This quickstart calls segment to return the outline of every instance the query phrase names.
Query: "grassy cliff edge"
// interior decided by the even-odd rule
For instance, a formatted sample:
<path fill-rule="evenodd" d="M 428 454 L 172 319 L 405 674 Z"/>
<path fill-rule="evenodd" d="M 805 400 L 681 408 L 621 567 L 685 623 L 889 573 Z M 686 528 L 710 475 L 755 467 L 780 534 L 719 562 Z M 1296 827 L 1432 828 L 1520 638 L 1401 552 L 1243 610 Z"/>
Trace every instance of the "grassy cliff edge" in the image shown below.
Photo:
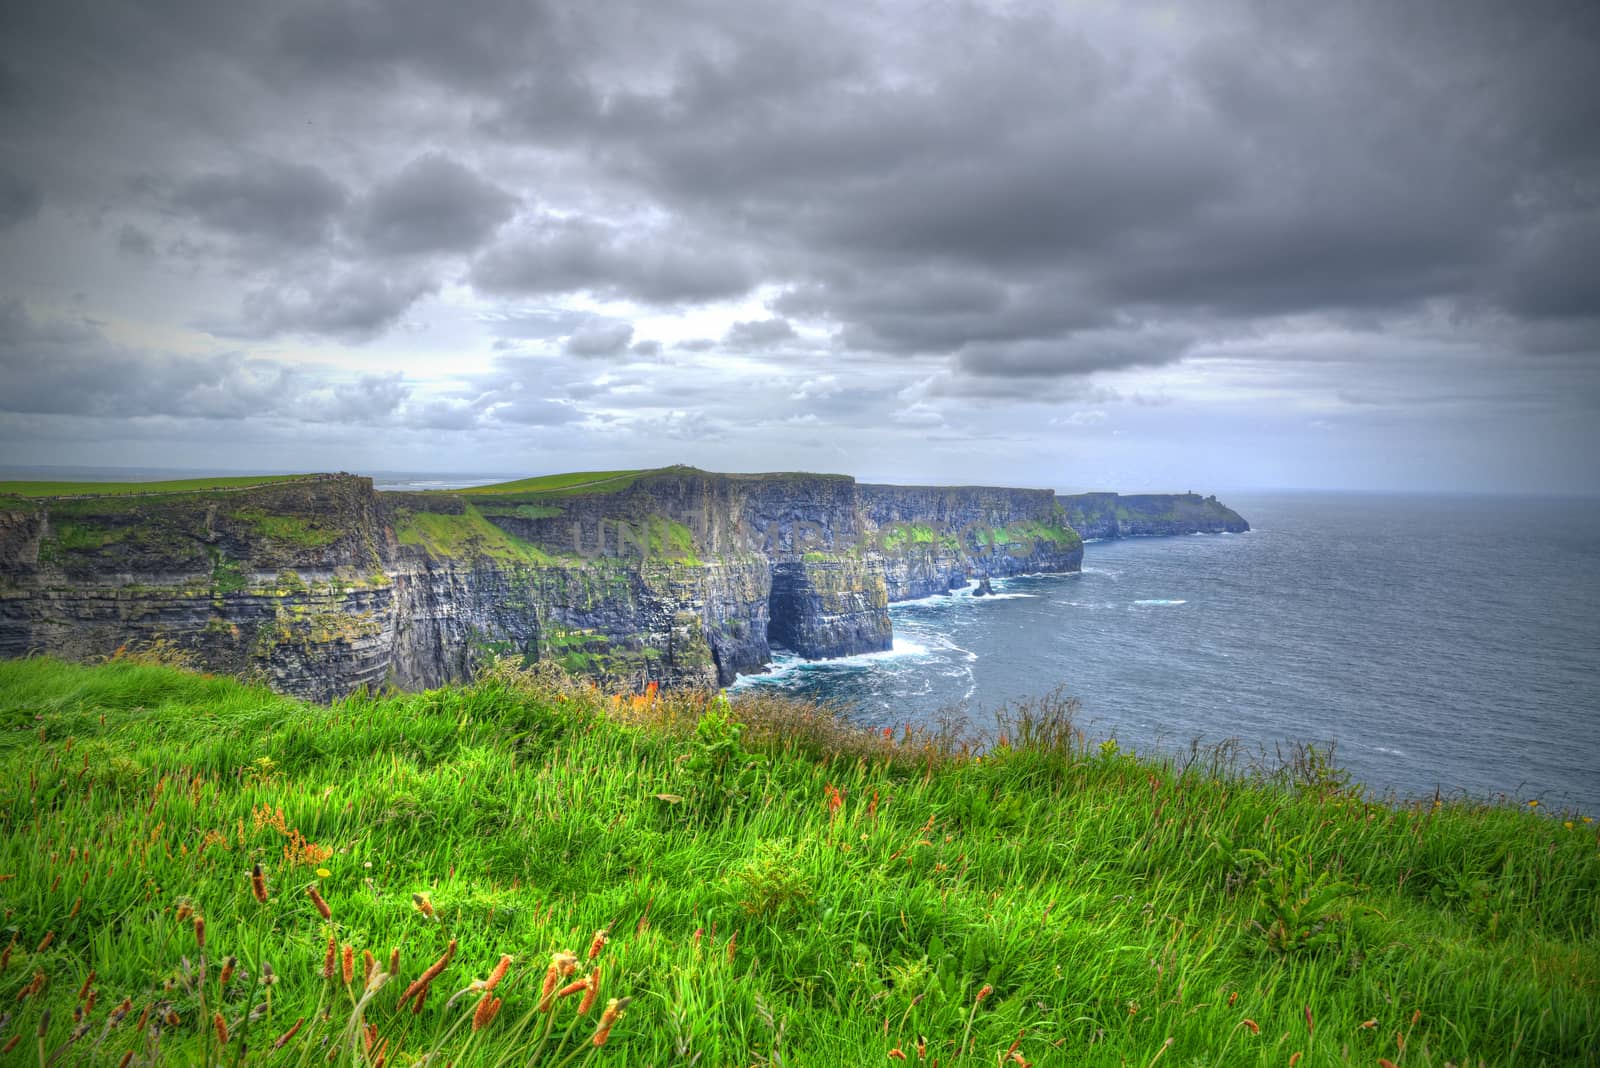
<path fill-rule="evenodd" d="M 551 672 L 494 671 L 473 686 L 315 706 L 227 680 L 123 661 L 89 669 L 43 658 L 0 663 L 1 896 L 11 944 L 0 979 L 7 1053 L 115 1065 L 128 1050 L 159 1063 L 342 1064 L 415 1064 L 432 1051 L 456 1064 L 866 1064 L 938 1058 L 940 1065 L 1029 1064 L 1318 1065 L 1589 1064 L 1600 1043 L 1600 858 L 1594 824 L 1521 805 L 1370 801 L 1313 751 L 1272 772 L 1240 773 L 1223 752 L 1159 761 L 1088 743 L 1070 725 L 1071 704 L 1051 699 L 1012 709 L 981 757 L 944 736 L 853 732 L 820 711 L 767 697 L 724 704 L 701 693 L 616 699 Z M 398 1004 L 433 961 L 444 961 L 419 1013 Z M 553 965 L 559 984 L 582 984 L 541 1013 L 541 988 Z M 491 995 L 474 988 L 506 953 L 510 972 Z M 598 964 L 597 1001 L 578 1014 Z M 611 939 L 588 961 L 594 931 Z"/>

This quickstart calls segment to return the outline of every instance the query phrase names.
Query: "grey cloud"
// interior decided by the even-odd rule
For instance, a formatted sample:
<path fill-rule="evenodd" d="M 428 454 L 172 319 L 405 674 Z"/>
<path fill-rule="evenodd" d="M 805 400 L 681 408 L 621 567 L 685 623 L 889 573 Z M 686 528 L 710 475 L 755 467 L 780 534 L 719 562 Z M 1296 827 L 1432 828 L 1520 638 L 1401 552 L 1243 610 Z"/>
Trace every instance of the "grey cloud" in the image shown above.
<path fill-rule="evenodd" d="M 726 333 L 724 343 L 728 348 L 744 351 L 765 349 L 796 339 L 798 335 L 790 322 L 781 316 L 764 320 L 740 321 L 733 324 Z"/>
<path fill-rule="evenodd" d="M 0 230 L 6 230 L 32 217 L 37 213 L 42 202 L 42 197 L 38 188 L 35 184 L 7 169 L 0 169 Z"/>
<path fill-rule="evenodd" d="M 315 245 L 325 240 L 335 217 L 348 200 L 344 187 L 312 164 L 267 161 L 224 173 L 209 173 L 185 180 L 171 193 L 170 204 L 179 213 L 194 217 L 211 228 L 234 235 L 288 245 Z"/>
<path fill-rule="evenodd" d="M 317 278 L 262 287 L 245 295 L 237 321 L 211 326 L 213 332 L 245 337 L 266 338 L 288 333 L 322 335 L 357 342 L 369 340 L 396 324 L 418 299 L 436 290 L 438 284 L 428 277 L 397 275 L 380 272 L 349 271 L 332 278 Z"/>
<path fill-rule="evenodd" d="M 117 236 L 117 248 L 120 253 L 137 258 L 149 257 L 154 254 L 154 243 L 150 233 L 132 224 L 124 224 L 119 230 Z"/>
<path fill-rule="evenodd" d="M 626 350 L 633 335 L 633 324 L 623 321 L 596 317 L 582 324 L 565 340 L 564 349 L 568 354 L 583 357 L 602 357 L 619 355 Z"/>
<path fill-rule="evenodd" d="M 385 254 L 409 254 L 439 252 L 470 252 L 485 242 L 515 211 L 517 198 L 463 165 L 443 154 L 430 154 L 416 158 L 392 178 L 377 185 L 358 207 L 351 231 L 366 247 Z"/>
<path fill-rule="evenodd" d="M 1089 372 L 1177 362 L 1196 340 L 1193 334 L 1167 328 L 1129 327 L 1080 332 L 1050 339 L 1032 339 L 1006 344 L 985 344 L 969 346 L 961 351 L 957 362 L 961 370 L 976 375 L 1029 378 L 1085 374 Z"/>
<path fill-rule="evenodd" d="M 303 389 L 301 372 L 287 366 L 228 353 L 206 356 L 144 352 L 111 343 L 94 324 L 81 320 L 35 319 L 18 301 L 0 302 L 0 408 L 11 412 L 87 416 L 165 416 L 236 419 L 257 415 L 291 412 Z"/>
<path fill-rule="evenodd" d="M 479 258 L 470 275 L 475 286 L 485 292 L 506 295 L 524 295 L 587 292 L 606 298 L 626 298 L 654 304 L 707 301 L 744 295 L 758 280 L 738 251 L 724 247 L 692 248 L 693 240 L 682 234 L 633 230 L 592 219 L 544 216 L 527 231 L 505 241 Z"/>
<path fill-rule="evenodd" d="M 635 342 L 630 346 L 630 351 L 633 355 L 641 357 L 652 358 L 660 355 L 663 347 L 658 340 L 650 339 Z"/>

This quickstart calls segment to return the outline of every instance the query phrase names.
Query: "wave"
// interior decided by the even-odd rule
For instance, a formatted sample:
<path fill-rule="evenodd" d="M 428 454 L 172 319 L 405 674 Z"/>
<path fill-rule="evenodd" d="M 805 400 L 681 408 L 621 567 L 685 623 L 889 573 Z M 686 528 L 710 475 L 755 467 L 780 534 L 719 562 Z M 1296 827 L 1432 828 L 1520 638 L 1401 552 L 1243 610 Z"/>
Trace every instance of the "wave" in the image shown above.
<path fill-rule="evenodd" d="M 1186 604 L 1187 601 L 1183 599 L 1140 599 L 1133 602 L 1134 606 L 1174 606 Z"/>
<path fill-rule="evenodd" d="M 841 657 L 822 659 L 808 659 L 790 652 L 775 652 L 766 672 L 739 675 L 729 689 L 736 689 L 751 685 L 775 682 L 798 671 L 864 667 L 888 660 L 925 657 L 930 653 L 928 646 L 906 638 L 895 637 L 890 649 Z M 966 654 L 973 660 L 977 656 L 948 643 L 949 647 Z"/>

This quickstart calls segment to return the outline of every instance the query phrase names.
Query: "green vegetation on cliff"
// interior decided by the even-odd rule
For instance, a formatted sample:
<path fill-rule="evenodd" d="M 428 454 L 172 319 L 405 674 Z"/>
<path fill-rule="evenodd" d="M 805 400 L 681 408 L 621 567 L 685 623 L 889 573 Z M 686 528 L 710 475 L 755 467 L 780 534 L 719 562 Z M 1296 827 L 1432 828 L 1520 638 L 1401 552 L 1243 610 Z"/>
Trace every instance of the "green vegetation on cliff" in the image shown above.
<path fill-rule="evenodd" d="M 325 476 L 305 475 L 258 475 L 143 482 L 8 481 L 0 481 L 0 495 L 30 498 L 89 495 L 165 494 L 244 489 L 274 483 L 314 479 Z"/>
<path fill-rule="evenodd" d="M 1371 803 L 1312 751 L 1271 773 L 1232 775 L 1224 753 L 1165 763 L 1086 743 L 1070 726 L 1070 705 L 1046 701 L 1012 711 L 1002 741 L 978 759 L 942 737 L 853 733 L 819 711 L 768 697 L 720 703 L 695 694 L 619 700 L 561 678 L 498 670 L 472 687 L 313 706 L 226 680 L 123 662 L 92 669 L 39 659 L 0 663 L 0 901 L 10 933 L 0 997 L 26 1060 L 115 1065 L 131 1050 L 145 1063 L 368 1064 L 382 1047 L 389 1064 L 535 1064 L 867 1065 L 909 1061 L 992 1067 L 1012 1049 L 1035 1065 L 1373 1065 L 1589 1065 L 1600 1042 L 1600 858 L 1594 824 L 1526 807 Z M 603 928 L 597 1003 L 580 1017 L 582 989 L 538 1011 L 552 952 L 575 951 L 570 980 L 586 980 L 592 932 Z M 477 989 L 505 953 L 511 957 L 492 1020 Z M 631 999 L 601 1048 L 591 1043 L 609 998 Z M 419 1012 L 401 996 L 436 960 L 442 965 Z M 206 919 L 201 947 L 189 912 Z"/>
<path fill-rule="evenodd" d="M 460 513 L 402 510 L 396 518 L 396 536 L 401 544 L 420 547 L 436 558 L 466 558 L 484 556 L 503 563 L 537 565 L 550 564 L 552 557 L 535 546 L 509 534 L 486 519 L 476 507 L 468 503 Z"/>

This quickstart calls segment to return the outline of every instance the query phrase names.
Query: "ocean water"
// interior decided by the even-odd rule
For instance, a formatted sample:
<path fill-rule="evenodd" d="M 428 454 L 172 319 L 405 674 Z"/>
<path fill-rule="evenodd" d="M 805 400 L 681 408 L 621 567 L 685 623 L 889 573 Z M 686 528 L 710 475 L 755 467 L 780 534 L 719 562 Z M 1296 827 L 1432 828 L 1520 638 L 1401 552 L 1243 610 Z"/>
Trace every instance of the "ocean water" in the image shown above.
<path fill-rule="evenodd" d="M 877 727 L 931 719 L 959 704 L 976 725 L 999 703 L 1063 686 L 1082 703 L 1080 726 L 1142 752 L 1237 737 L 1254 749 L 1292 741 L 1334 743 L 1336 759 L 1374 794 L 1536 798 L 1551 808 L 1600 813 L 1600 500 L 1277 493 L 1226 496 L 1255 528 L 1249 534 L 1130 539 L 1088 544 L 1080 575 L 1023 577 L 994 583 L 1000 597 L 979 599 L 965 592 L 892 606 L 896 646 L 886 653 L 816 663 L 780 655 L 772 675 L 740 678 L 738 687 L 764 686 L 849 704 L 860 723 Z"/>

